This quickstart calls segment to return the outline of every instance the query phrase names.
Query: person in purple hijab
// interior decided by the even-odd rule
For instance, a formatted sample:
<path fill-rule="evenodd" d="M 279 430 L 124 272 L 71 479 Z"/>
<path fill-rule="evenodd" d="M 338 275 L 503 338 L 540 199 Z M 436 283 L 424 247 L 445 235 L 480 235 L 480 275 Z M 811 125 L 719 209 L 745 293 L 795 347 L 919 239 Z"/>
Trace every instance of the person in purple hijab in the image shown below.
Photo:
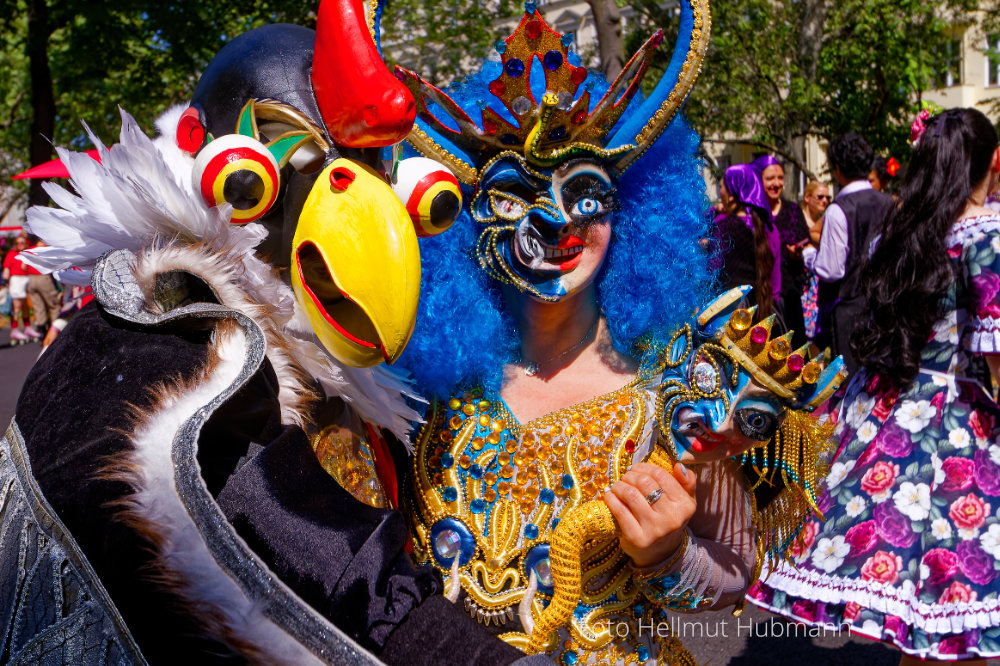
<path fill-rule="evenodd" d="M 801 255 L 802 246 L 809 241 L 809 231 L 801 207 L 783 197 L 785 175 L 782 163 L 771 154 L 760 156 L 750 163 L 760 177 L 773 222 L 781 237 L 781 291 L 775 295 L 778 310 L 786 330 L 793 330 L 793 349 L 806 343 L 802 295 L 809 279 Z"/>
<path fill-rule="evenodd" d="M 756 170 L 750 164 L 734 165 L 726 170 L 722 183 L 729 196 L 730 204 L 725 216 L 717 219 L 713 230 L 712 253 L 719 271 L 720 286 L 725 289 L 746 284 L 753 285 L 759 316 L 763 317 L 775 312 L 775 302 L 781 291 L 781 236 L 773 222 L 763 184 Z"/>

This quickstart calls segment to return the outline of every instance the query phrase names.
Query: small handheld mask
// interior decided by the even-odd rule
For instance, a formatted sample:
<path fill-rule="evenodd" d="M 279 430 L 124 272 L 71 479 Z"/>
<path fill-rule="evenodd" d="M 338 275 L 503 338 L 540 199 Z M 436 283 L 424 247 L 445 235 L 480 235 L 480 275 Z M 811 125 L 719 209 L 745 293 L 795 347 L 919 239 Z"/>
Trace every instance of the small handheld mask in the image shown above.
<path fill-rule="evenodd" d="M 462 195 L 457 179 L 448 168 L 433 160 L 421 157 L 416 157 L 403 160 L 398 164 L 393 190 L 404 204 L 412 219 L 418 237 L 428 237 L 442 233 L 452 225 L 460 213 L 462 204 Z"/>

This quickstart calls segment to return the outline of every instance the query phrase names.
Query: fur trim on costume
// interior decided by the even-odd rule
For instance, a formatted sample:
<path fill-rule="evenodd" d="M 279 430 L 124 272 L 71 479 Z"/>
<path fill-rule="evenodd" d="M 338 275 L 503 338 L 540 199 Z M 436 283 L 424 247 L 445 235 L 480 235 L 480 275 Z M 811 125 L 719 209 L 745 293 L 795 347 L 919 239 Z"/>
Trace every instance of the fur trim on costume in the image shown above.
<path fill-rule="evenodd" d="M 132 449 L 114 461 L 106 476 L 128 483 L 135 492 L 118 502 L 123 520 L 154 546 L 153 577 L 178 596 L 186 612 L 196 616 L 205 628 L 205 633 L 256 663 L 279 664 L 322 663 L 295 639 L 263 613 L 261 604 L 249 597 L 212 555 L 177 491 L 171 447 L 164 444 L 173 441 L 181 427 L 203 407 L 238 380 L 247 352 L 247 339 L 242 329 L 234 323 L 225 322 L 216 329 L 210 357 L 202 373 L 190 381 L 156 387 L 150 390 L 158 402 L 137 415 Z"/>
<path fill-rule="evenodd" d="M 243 263 L 236 260 L 234 253 L 218 252 L 204 244 L 183 246 L 171 245 L 157 249 L 148 250 L 138 255 L 134 271 L 136 282 L 143 291 L 147 305 L 156 305 L 153 298 L 156 276 L 174 271 L 183 271 L 197 276 L 208 285 L 223 305 L 239 311 L 253 319 L 263 330 L 267 344 L 266 354 L 277 376 L 280 389 L 278 395 L 281 411 L 282 423 L 294 424 L 306 429 L 312 404 L 316 396 L 308 376 L 290 349 L 292 342 L 278 329 L 274 305 L 256 301 L 241 283 Z"/>

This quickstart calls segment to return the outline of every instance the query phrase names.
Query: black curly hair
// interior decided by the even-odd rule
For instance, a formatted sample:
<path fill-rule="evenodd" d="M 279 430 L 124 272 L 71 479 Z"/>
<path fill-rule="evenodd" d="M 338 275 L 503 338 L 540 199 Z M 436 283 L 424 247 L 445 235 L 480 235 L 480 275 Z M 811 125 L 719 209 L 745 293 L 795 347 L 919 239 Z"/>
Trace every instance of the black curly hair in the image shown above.
<path fill-rule="evenodd" d="M 852 338 L 852 349 L 860 364 L 895 388 L 907 390 L 918 373 L 921 353 L 930 337 L 933 326 L 943 314 L 940 303 L 954 277 L 952 263 L 944 251 L 944 239 L 967 205 L 973 191 L 988 175 L 998 137 L 995 127 L 980 111 L 966 108 L 949 110 L 929 120 L 901 184 L 899 202 L 889 213 L 881 228 L 881 238 L 873 254 L 862 270 L 861 282 L 866 300 L 866 310 L 861 320 L 868 323 L 856 329 Z"/>
<path fill-rule="evenodd" d="M 888 184 L 892 177 L 889 172 L 888 161 L 885 157 L 876 155 L 872 162 L 871 171 L 874 171 L 878 179 L 882 184 L 884 186 Z"/>
<path fill-rule="evenodd" d="M 839 167 L 843 175 L 850 181 L 867 179 L 871 169 L 874 156 L 874 151 L 866 140 L 855 132 L 849 132 L 832 140 L 827 149 L 827 156 L 831 168 Z"/>

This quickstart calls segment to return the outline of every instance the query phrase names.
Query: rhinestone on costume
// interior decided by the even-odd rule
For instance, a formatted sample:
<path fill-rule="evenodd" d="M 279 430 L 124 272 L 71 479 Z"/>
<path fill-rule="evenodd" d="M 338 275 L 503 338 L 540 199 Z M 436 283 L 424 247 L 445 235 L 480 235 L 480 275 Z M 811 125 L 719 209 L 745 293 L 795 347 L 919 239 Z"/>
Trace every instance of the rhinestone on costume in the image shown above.
<path fill-rule="evenodd" d="M 462 411 L 465 415 L 470 416 L 474 414 L 476 410 L 474 405 L 470 404 L 467 404 L 462 407 Z"/>
<path fill-rule="evenodd" d="M 572 116 L 571 121 L 575 124 L 582 124 L 587 118 L 587 111 L 578 111 Z"/>
<path fill-rule="evenodd" d="M 458 493 L 456 488 L 452 486 L 449 486 L 444 489 L 443 494 L 444 499 L 448 502 L 452 502 L 456 500 L 458 496 Z"/>
<path fill-rule="evenodd" d="M 525 67 L 523 61 L 517 58 L 512 58 L 506 62 L 504 69 L 505 73 L 512 78 L 520 77 L 524 73 Z"/>
<path fill-rule="evenodd" d="M 584 67 L 575 67 L 571 73 L 571 78 L 572 82 L 578 85 L 582 83 L 587 79 L 588 73 L 587 69 Z"/>
<path fill-rule="evenodd" d="M 524 115 L 530 111 L 532 106 L 530 100 L 523 96 L 519 96 L 512 101 L 511 106 L 514 113 L 518 115 Z"/>
<path fill-rule="evenodd" d="M 484 471 L 481 466 L 477 464 L 473 464 L 469 469 L 469 474 L 472 478 L 477 479 L 481 479 L 484 475 Z"/>
<path fill-rule="evenodd" d="M 434 548 L 437 555 L 443 559 L 450 560 L 459 555 L 461 548 L 461 540 L 460 536 L 456 531 L 449 529 L 445 529 L 440 532 L 435 540 Z"/>
<path fill-rule="evenodd" d="M 563 91 L 558 94 L 558 101 L 556 107 L 564 112 L 568 112 L 573 106 L 573 94 L 568 91 Z"/>
<path fill-rule="evenodd" d="M 495 134 L 498 130 L 498 126 L 496 122 L 488 118 L 483 121 L 483 128 L 485 133 L 490 134 Z"/>
<path fill-rule="evenodd" d="M 491 93 L 497 97 L 502 97 L 506 90 L 506 86 L 503 81 L 498 79 L 491 82 L 488 87 Z"/>
<path fill-rule="evenodd" d="M 448 404 L 449 408 L 453 411 L 457 411 L 461 406 L 461 402 L 456 398 L 452 398 Z"/>
<path fill-rule="evenodd" d="M 578 655 L 574 650 L 569 650 L 563 653 L 562 658 L 563 663 L 567 666 L 575 666 L 578 662 Z"/>
<path fill-rule="evenodd" d="M 789 357 L 791 350 L 790 345 L 787 340 L 781 338 L 777 338 L 770 343 L 768 353 L 771 358 L 776 361 L 782 361 Z"/>
<path fill-rule="evenodd" d="M 550 131 L 548 135 L 549 139 L 554 140 L 558 140 L 564 138 L 566 135 L 566 128 L 563 126 L 558 126 Z"/>
<path fill-rule="evenodd" d="M 551 504 L 554 500 L 555 494 L 550 488 L 546 488 L 540 491 L 539 497 L 540 501 L 544 504 Z"/>
<path fill-rule="evenodd" d="M 758 344 L 762 344 L 767 341 L 768 331 L 764 326 L 758 325 L 750 331 L 750 338 L 753 343 Z"/>
<path fill-rule="evenodd" d="M 648 660 L 650 655 L 649 649 L 644 645 L 639 645 L 637 648 L 637 655 L 640 662 L 644 662 Z"/>
<path fill-rule="evenodd" d="M 506 51 L 507 45 L 503 40 L 499 40 L 493 45 L 498 54 L 502 54 Z"/>
<path fill-rule="evenodd" d="M 442 466 L 446 468 L 450 468 L 454 464 L 454 460 L 453 456 L 449 453 L 444 453 L 441 457 L 441 462 Z"/>
<path fill-rule="evenodd" d="M 715 367 L 709 362 L 702 360 L 697 363 L 694 369 L 693 376 L 694 382 L 698 389 L 704 393 L 712 393 L 718 388 L 718 373 Z"/>
<path fill-rule="evenodd" d="M 567 33 L 561 36 L 561 42 L 565 47 L 569 47 L 573 43 L 574 39 L 574 33 Z"/>
<path fill-rule="evenodd" d="M 752 314 L 750 310 L 746 309 L 737 309 L 731 316 L 729 322 L 730 327 L 739 332 L 747 330 L 752 323 Z"/>
<path fill-rule="evenodd" d="M 801 371 L 804 365 L 805 361 L 802 355 L 798 354 L 791 354 L 787 360 L 787 365 L 788 369 L 792 372 L 797 372 Z"/>
<path fill-rule="evenodd" d="M 626 452 L 631 453 L 635 452 L 635 442 L 631 439 L 627 439 L 624 446 Z"/>
<path fill-rule="evenodd" d="M 818 363 L 812 362 L 806 364 L 802 371 L 801 377 L 804 382 L 810 384 L 814 384 L 818 380 L 821 373 L 821 369 Z"/>
<path fill-rule="evenodd" d="M 574 481 L 571 475 L 567 474 L 564 474 L 561 480 L 561 485 L 564 489 L 568 490 L 572 488 L 574 484 Z"/>
<path fill-rule="evenodd" d="M 540 38 L 542 33 L 542 25 L 541 21 L 536 20 L 530 21 L 525 25 L 525 34 L 530 39 L 535 40 Z"/>
<path fill-rule="evenodd" d="M 469 469 L 471 465 L 471 457 L 467 455 L 462 455 L 459 459 L 460 466 L 464 469 Z"/>
<path fill-rule="evenodd" d="M 549 50 L 543 57 L 543 64 L 548 70 L 555 71 L 563 64 L 563 56 L 561 52 L 556 50 Z"/>
<path fill-rule="evenodd" d="M 525 538 L 530 539 L 537 539 L 539 531 L 537 526 L 533 523 L 529 523 L 525 526 L 524 533 Z"/>
<path fill-rule="evenodd" d="M 486 510 L 487 504 L 484 500 L 480 499 L 476 499 L 471 501 L 469 507 L 471 512 L 477 514 L 482 513 Z"/>
<path fill-rule="evenodd" d="M 536 12 L 537 4 L 534 0 L 527 0 L 524 5 L 525 13 L 528 14 L 533 14 Z"/>
<path fill-rule="evenodd" d="M 537 562 L 534 567 L 534 571 L 535 571 L 541 584 L 548 587 L 551 587 L 553 583 L 551 574 L 550 561 L 548 557 L 545 557 Z"/>

